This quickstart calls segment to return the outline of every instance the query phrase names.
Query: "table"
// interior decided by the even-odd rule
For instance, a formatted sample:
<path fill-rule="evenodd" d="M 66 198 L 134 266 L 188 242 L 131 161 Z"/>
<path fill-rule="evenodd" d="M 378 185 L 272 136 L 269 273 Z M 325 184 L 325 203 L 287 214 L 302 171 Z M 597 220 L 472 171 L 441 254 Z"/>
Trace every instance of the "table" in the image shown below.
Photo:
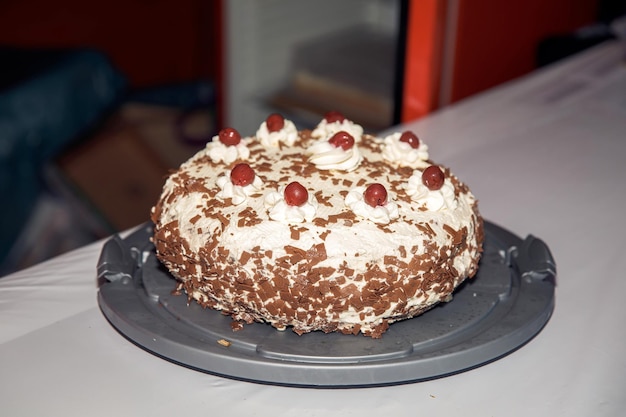
<path fill-rule="evenodd" d="M 529 343 L 504 358 L 472 370 L 436 380 L 390 387 L 350 389 L 311 389 L 270 386 L 227 379 L 187 369 L 147 353 L 121 336 L 104 318 L 97 306 L 95 267 L 103 242 L 98 242 L 0 279 L 0 407 L 4 416 L 144 415 L 311 416 L 400 416 L 433 415 L 496 416 L 622 416 L 626 405 L 626 331 L 624 235 L 626 228 L 623 216 L 626 198 L 626 69 L 623 44 L 609 42 L 562 62 L 462 102 L 400 128 L 411 128 L 429 144 L 432 158 L 449 166 L 473 188 L 485 218 L 523 237 L 530 233 L 546 241 L 558 266 L 555 312 L 545 328 Z"/>

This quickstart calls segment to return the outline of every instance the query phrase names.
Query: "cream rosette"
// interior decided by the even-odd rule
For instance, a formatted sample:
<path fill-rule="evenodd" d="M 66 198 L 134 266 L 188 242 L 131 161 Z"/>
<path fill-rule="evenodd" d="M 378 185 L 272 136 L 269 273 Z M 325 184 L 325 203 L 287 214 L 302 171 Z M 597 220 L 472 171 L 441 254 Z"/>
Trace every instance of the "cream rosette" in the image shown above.
<path fill-rule="evenodd" d="M 408 143 L 400 140 L 402 134 L 401 132 L 397 132 L 385 137 L 382 141 L 383 144 L 382 153 L 383 158 L 388 161 L 402 166 L 406 166 L 418 168 L 425 167 L 429 165 L 427 161 L 429 157 L 428 147 L 424 142 L 420 141 L 418 148 L 414 148 Z"/>
<path fill-rule="evenodd" d="M 282 129 L 278 131 L 270 132 L 268 129 L 266 120 L 262 123 L 256 133 L 257 138 L 264 147 L 278 147 L 281 143 L 292 147 L 298 137 L 298 132 L 294 123 L 290 120 L 284 119 L 284 125 Z"/>
<path fill-rule="evenodd" d="M 268 210 L 268 214 L 271 219 L 283 223 L 301 223 L 305 221 L 309 222 L 313 220 L 317 212 L 318 206 L 318 201 L 312 193 L 308 193 L 308 198 L 306 202 L 299 206 L 288 205 L 284 197 L 285 186 L 281 186 L 277 191 L 271 191 L 265 196 L 264 201 L 265 208 Z"/>
<path fill-rule="evenodd" d="M 416 169 L 409 178 L 405 187 L 407 195 L 414 201 L 432 211 L 439 211 L 448 209 L 452 210 L 457 207 L 457 202 L 455 196 L 454 187 L 446 177 L 441 188 L 437 190 L 431 190 L 423 184 L 422 177 L 422 171 Z"/>
<path fill-rule="evenodd" d="M 237 185 L 232 182 L 230 178 L 230 174 L 226 174 L 216 178 L 216 184 L 220 187 L 220 191 L 216 195 L 217 198 L 223 201 L 229 197 L 234 205 L 239 205 L 244 203 L 250 195 L 260 192 L 263 186 L 263 182 L 259 176 L 255 175 L 253 182 L 244 186 Z"/>
<path fill-rule="evenodd" d="M 374 207 L 367 203 L 364 198 L 366 187 L 361 186 L 353 188 L 349 191 L 344 200 L 347 207 L 349 207 L 356 215 L 379 224 L 387 224 L 399 217 L 399 211 L 398 206 L 393 200 L 390 194 L 387 195 L 387 202 L 383 205 L 378 205 Z"/>
<path fill-rule="evenodd" d="M 356 144 L 346 150 L 341 147 L 336 147 L 327 140 L 321 140 L 310 146 L 307 151 L 310 155 L 309 160 L 311 163 L 315 164 L 318 169 L 325 170 L 340 170 L 349 172 L 354 170 L 361 164 L 362 156 Z"/>
<path fill-rule="evenodd" d="M 247 146 L 251 139 L 249 138 L 242 139 L 237 145 L 226 145 L 220 141 L 219 136 L 215 135 L 210 142 L 206 144 L 205 151 L 206 153 L 213 162 L 223 162 L 226 164 L 230 164 L 237 160 L 248 160 L 250 156 L 250 152 Z"/>

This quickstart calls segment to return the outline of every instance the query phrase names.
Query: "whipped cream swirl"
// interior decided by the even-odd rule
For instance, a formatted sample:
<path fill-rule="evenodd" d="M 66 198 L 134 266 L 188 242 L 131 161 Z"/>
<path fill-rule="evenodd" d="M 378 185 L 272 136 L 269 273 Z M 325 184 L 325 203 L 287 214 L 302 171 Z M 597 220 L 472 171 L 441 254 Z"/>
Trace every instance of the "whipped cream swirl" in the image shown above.
<path fill-rule="evenodd" d="M 263 182 L 258 175 L 255 175 L 253 182 L 245 186 L 236 185 L 230 180 L 230 173 L 225 175 L 219 176 L 216 180 L 217 185 L 220 187 L 220 191 L 215 196 L 222 201 L 230 197 L 234 205 L 239 205 L 245 202 L 248 196 L 261 191 L 263 184 Z"/>
<path fill-rule="evenodd" d="M 364 199 L 364 194 L 366 187 L 362 186 L 351 189 L 345 197 L 345 204 L 357 215 L 379 224 L 387 224 L 399 217 L 399 211 L 398 206 L 392 199 L 390 194 L 388 194 L 386 204 L 374 207 L 370 206 Z"/>
<path fill-rule="evenodd" d="M 206 153 L 213 162 L 222 162 L 229 164 L 237 160 L 249 160 L 250 152 L 247 145 L 251 140 L 250 138 L 242 139 L 238 145 L 226 145 L 219 140 L 219 135 L 214 135 L 211 142 L 207 143 L 205 150 Z"/>
<path fill-rule="evenodd" d="M 448 209 L 453 210 L 457 207 L 457 200 L 456 200 L 453 186 L 447 178 L 445 179 L 442 187 L 438 190 L 431 190 L 422 183 L 422 171 L 416 169 L 405 185 L 406 193 L 410 196 L 412 200 L 432 211 L 440 211 Z"/>
<path fill-rule="evenodd" d="M 284 198 L 284 194 L 285 186 L 281 186 L 277 191 L 271 191 L 265 196 L 264 201 L 265 208 L 268 210 L 269 217 L 273 220 L 283 223 L 300 223 L 305 221 L 309 222 L 313 220 L 317 212 L 318 206 L 318 202 L 313 193 L 308 192 L 308 200 L 302 206 L 294 206 L 287 204 Z"/>
<path fill-rule="evenodd" d="M 407 142 L 400 141 L 402 134 L 401 132 L 397 132 L 383 138 L 383 144 L 382 155 L 384 159 L 390 162 L 394 162 L 401 166 L 422 167 L 426 167 L 430 165 L 426 162 L 429 157 L 428 150 L 428 146 L 424 143 L 420 141 L 418 148 L 414 148 Z"/>
<path fill-rule="evenodd" d="M 354 137 L 355 142 L 359 142 L 364 132 L 363 127 L 347 119 L 330 123 L 326 119 L 322 119 L 315 129 L 311 133 L 312 137 L 320 139 L 329 138 L 336 133 L 340 131 L 345 131 Z"/>
<path fill-rule="evenodd" d="M 264 147 L 277 147 L 282 143 L 292 147 L 298 137 L 298 132 L 294 123 L 290 120 L 284 119 L 284 125 L 282 129 L 274 132 L 270 132 L 267 127 L 267 123 L 264 121 L 260 126 L 256 133 L 257 138 Z"/>
<path fill-rule="evenodd" d="M 345 151 L 342 147 L 336 147 L 327 140 L 322 140 L 314 143 L 306 150 L 310 154 L 309 161 L 316 165 L 317 168 L 323 170 L 340 170 L 349 172 L 354 170 L 361 164 L 362 156 L 356 144 Z"/>

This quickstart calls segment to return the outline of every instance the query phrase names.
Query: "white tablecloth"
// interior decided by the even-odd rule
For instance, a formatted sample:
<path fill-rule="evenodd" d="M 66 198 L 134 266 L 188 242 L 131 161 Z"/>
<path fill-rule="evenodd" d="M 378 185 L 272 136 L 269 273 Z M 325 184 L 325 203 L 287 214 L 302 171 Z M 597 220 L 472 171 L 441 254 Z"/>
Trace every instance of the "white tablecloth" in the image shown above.
<path fill-rule="evenodd" d="M 154 356 L 132 344 L 112 328 L 98 309 L 95 268 L 102 241 L 0 279 L 0 415 L 5 416 L 191 416 L 195 415 L 244 416 L 406 416 L 429 415 L 500 416 L 626 416 L 626 253 L 624 212 L 626 205 L 626 72 L 623 46 L 609 42 L 561 63 L 475 97 L 407 126 L 429 144 L 432 158 L 451 167 L 477 194 L 484 217 L 523 237 L 530 233 L 544 240 L 552 250 L 558 269 L 555 312 L 545 328 L 526 345 L 502 359 L 470 371 L 430 381 L 391 387 L 352 389 L 312 389 L 279 387 L 236 381 L 190 370 Z"/>

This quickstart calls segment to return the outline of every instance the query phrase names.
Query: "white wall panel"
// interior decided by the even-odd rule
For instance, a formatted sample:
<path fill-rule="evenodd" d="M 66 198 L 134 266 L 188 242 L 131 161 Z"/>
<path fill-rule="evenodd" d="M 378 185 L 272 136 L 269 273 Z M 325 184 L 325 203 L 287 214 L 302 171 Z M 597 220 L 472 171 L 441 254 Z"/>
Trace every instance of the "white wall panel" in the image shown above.
<path fill-rule="evenodd" d="M 230 0 L 225 2 L 226 58 L 226 124 L 236 128 L 244 135 L 253 134 L 270 110 L 264 104 L 263 96 L 288 82 L 292 51 L 299 42 L 310 40 L 328 33 L 363 23 L 368 23 L 379 26 L 383 29 L 394 30 L 397 1 L 384 0 Z"/>

